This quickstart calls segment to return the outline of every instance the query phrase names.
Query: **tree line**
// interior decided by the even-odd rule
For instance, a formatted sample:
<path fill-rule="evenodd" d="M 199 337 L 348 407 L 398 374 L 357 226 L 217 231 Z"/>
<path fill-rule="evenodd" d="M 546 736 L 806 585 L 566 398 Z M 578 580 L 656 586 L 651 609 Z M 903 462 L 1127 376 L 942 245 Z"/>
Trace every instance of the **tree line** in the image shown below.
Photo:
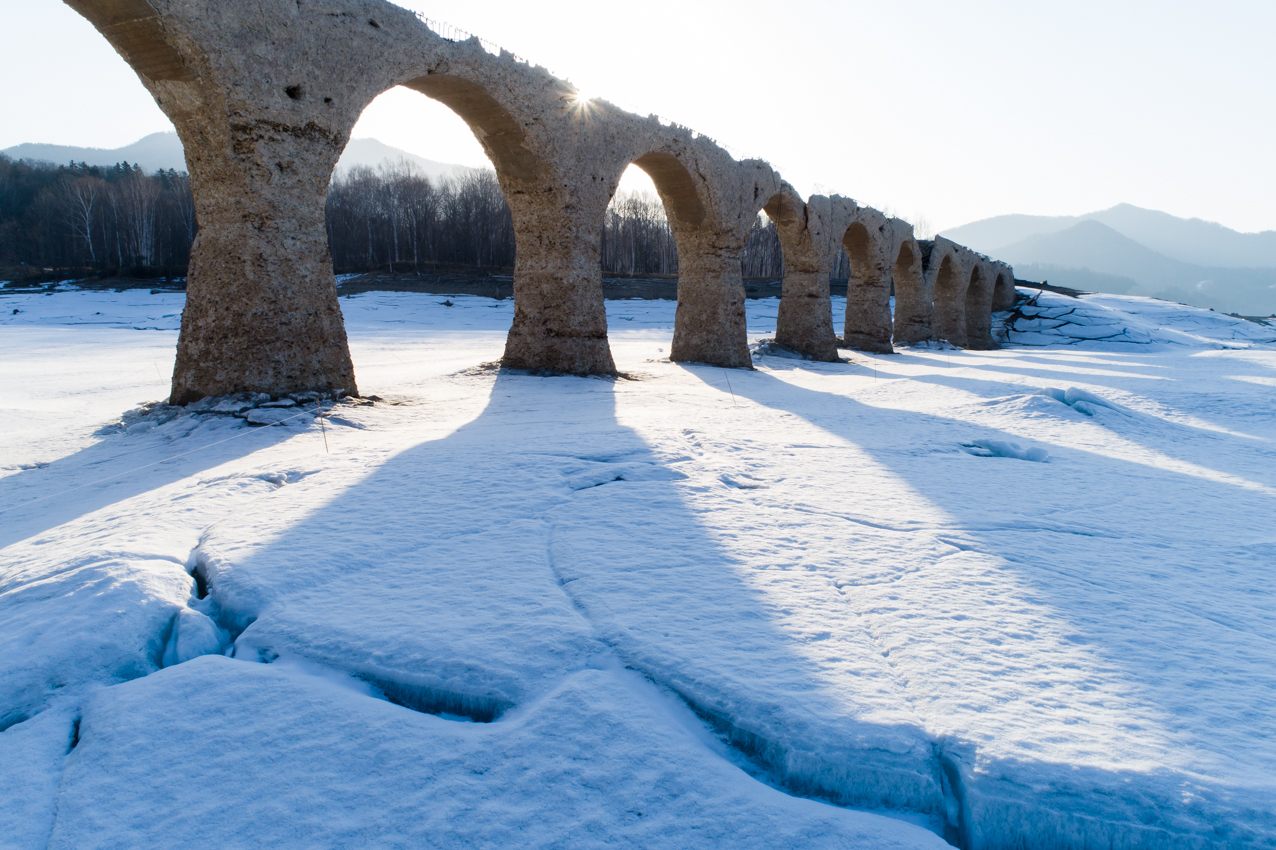
<path fill-rule="evenodd" d="M 9 278 L 45 279 L 51 276 L 88 276 L 95 273 L 184 274 L 197 226 L 188 174 L 171 170 L 147 174 L 138 166 L 124 162 L 105 167 L 73 162 L 65 166 L 0 157 L 0 273 Z"/>
<path fill-rule="evenodd" d="M 418 272 L 454 268 L 501 270 L 514 266 L 515 241 L 511 215 L 494 172 L 476 170 L 433 181 L 408 163 L 374 169 L 360 166 L 335 177 L 329 189 L 326 205 L 327 230 L 334 267 L 339 274 L 380 270 Z"/>
<path fill-rule="evenodd" d="M 461 266 L 488 270 L 512 270 L 515 248 L 513 223 L 495 172 L 475 170 L 433 181 L 406 162 L 377 168 L 357 167 L 335 178 L 328 192 L 326 221 L 335 270 L 346 273 L 383 269 L 405 272 Z M 601 263 L 604 274 L 640 276 L 675 276 L 678 268 L 676 243 L 660 199 L 651 193 L 619 191 L 605 212 L 600 250 Z M 741 269 L 746 277 L 781 277 L 782 255 L 774 225 L 761 216 L 755 223 L 744 250 Z"/>
<path fill-rule="evenodd" d="M 149 173 L 126 162 L 104 167 L 72 162 L 66 166 L 0 157 L 0 279 L 42 279 L 116 275 L 144 277 L 184 276 L 197 226 L 188 174 L 172 170 Z M 514 265 L 515 242 L 512 218 L 494 171 L 477 169 L 434 180 L 407 163 L 376 168 L 357 167 L 333 179 L 326 201 L 327 232 L 335 270 L 340 274 L 379 270 L 425 273 L 442 270 L 510 271 Z M 600 260 L 605 275 L 675 276 L 678 270 L 677 247 L 659 198 L 650 193 L 619 192 L 604 215 Z M 782 273 L 782 254 L 774 226 L 761 215 L 754 225 L 743 254 L 742 271 L 745 277 L 779 278 Z"/>

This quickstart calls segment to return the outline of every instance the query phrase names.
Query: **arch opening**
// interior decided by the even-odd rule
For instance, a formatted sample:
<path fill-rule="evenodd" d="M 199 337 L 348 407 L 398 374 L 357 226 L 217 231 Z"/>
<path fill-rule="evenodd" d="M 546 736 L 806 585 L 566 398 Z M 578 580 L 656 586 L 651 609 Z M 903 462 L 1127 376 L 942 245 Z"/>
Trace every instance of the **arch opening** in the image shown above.
<path fill-rule="evenodd" d="M 853 221 L 842 235 L 841 244 L 848 259 L 848 271 L 844 339 L 845 347 L 877 353 L 891 353 L 892 319 L 890 307 L 891 281 L 883 262 L 884 249 L 880 243 L 886 236 L 878 226 L 876 234 L 862 221 Z"/>
<path fill-rule="evenodd" d="M 764 210 L 759 211 L 752 223 L 741 252 L 741 273 L 746 285 L 746 291 L 759 292 L 769 292 L 777 282 L 782 282 L 786 276 L 785 249 L 778 222 Z"/>
<path fill-rule="evenodd" d="M 991 312 L 992 290 L 989 279 L 978 263 L 972 268 L 967 287 L 964 306 L 966 339 L 966 346 L 975 349 L 989 349 L 993 347 L 991 335 Z"/>
<path fill-rule="evenodd" d="M 963 276 L 953 253 L 949 252 L 942 257 L 935 276 L 934 287 L 933 328 L 936 337 L 953 345 L 964 348 L 966 344 L 965 311 L 965 299 L 968 280 Z"/>
<path fill-rule="evenodd" d="M 650 176 L 631 163 L 626 169 L 605 211 L 600 248 L 604 286 L 624 286 L 623 278 L 646 278 L 645 290 L 650 296 L 676 300 L 676 280 L 678 269 L 677 245 L 669 223 L 667 211 Z"/>
<path fill-rule="evenodd" d="M 635 166 L 650 177 L 664 209 L 668 228 L 672 235 L 677 264 L 675 324 L 670 359 L 680 362 L 700 362 L 727 367 L 749 367 L 751 363 L 744 326 L 744 295 L 739 250 L 724 244 L 724 234 L 706 200 L 702 176 L 694 175 L 678 156 L 665 150 L 653 150 L 630 159 L 623 167 Z"/>
<path fill-rule="evenodd" d="M 830 279 L 831 283 L 845 285 L 850 276 L 850 259 L 844 246 L 838 245 L 836 249 L 835 257 L 831 266 L 830 273 Z"/>
<path fill-rule="evenodd" d="M 931 338 L 932 303 L 922 268 L 922 257 L 915 240 L 909 239 L 901 243 L 895 257 L 892 273 L 894 297 L 893 314 L 894 340 L 895 344 L 909 344 L 923 341 Z"/>
<path fill-rule="evenodd" d="M 458 115 L 472 130 L 492 162 L 503 185 L 514 181 L 529 183 L 545 177 L 543 162 L 524 145 L 525 135 L 522 128 L 509 111 L 478 83 L 459 77 L 441 74 L 430 74 L 404 82 L 405 86 L 445 105 Z"/>
<path fill-rule="evenodd" d="M 866 227 L 860 222 L 853 222 L 847 229 L 842 240 L 842 246 L 847 253 L 849 278 L 867 278 L 871 273 L 869 252 L 871 245 L 871 240 Z"/>
<path fill-rule="evenodd" d="M 1004 271 L 997 273 L 992 296 L 992 310 L 996 312 L 1010 310 L 1014 305 L 1017 298 L 1013 274 Z"/>
<path fill-rule="evenodd" d="M 678 158 L 668 152 L 651 152 L 634 159 L 632 164 L 638 167 L 650 177 L 664 205 L 672 228 L 698 228 L 705 220 L 707 211 L 691 174 Z"/>
<path fill-rule="evenodd" d="M 501 280 L 476 282 L 486 294 L 513 295 L 515 310 L 502 361 L 506 366 L 582 374 L 616 374 L 607 340 L 606 317 L 598 257 L 600 229 L 555 175 L 563 164 L 551 162 L 552 152 L 534 150 L 515 113 L 479 82 L 454 75 L 430 73 L 404 81 L 403 86 L 447 107 L 468 127 L 493 167 L 493 172 L 461 174 L 440 193 L 456 203 L 431 206 L 423 181 L 409 178 L 395 182 L 415 191 L 415 204 L 407 204 L 391 228 L 397 241 L 398 228 L 410 224 L 419 231 L 425 220 L 443 214 L 462 220 L 454 230 L 465 257 L 481 268 L 491 261 L 502 274 L 513 263 L 506 291 Z M 382 207 L 394 206 L 395 197 L 382 197 Z"/>
<path fill-rule="evenodd" d="M 448 274 L 452 291 L 511 297 L 517 238 L 507 197 L 492 161 L 471 125 L 448 104 L 433 98 L 423 99 L 417 88 L 396 87 L 382 93 L 364 108 L 328 184 L 325 208 L 329 246 L 336 274 L 378 274 L 378 286 L 407 276 L 413 288 L 430 285 L 437 275 Z M 394 141 L 398 147 L 387 146 L 381 138 L 354 138 L 362 129 L 363 135 L 378 134 Z M 428 146 L 417 143 L 423 137 L 429 139 Z"/>

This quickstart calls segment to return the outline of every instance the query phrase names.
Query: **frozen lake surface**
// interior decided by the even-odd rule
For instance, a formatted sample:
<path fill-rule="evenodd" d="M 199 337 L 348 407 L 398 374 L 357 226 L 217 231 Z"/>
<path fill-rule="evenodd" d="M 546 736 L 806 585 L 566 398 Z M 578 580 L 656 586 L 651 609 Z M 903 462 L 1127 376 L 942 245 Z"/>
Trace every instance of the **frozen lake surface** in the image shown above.
<path fill-rule="evenodd" d="M 183 296 L 132 292 L 0 296 L 0 548 L 0 846 L 807 847 L 1276 847 L 1276 329 L 1151 299 L 1042 294 L 1007 317 L 1008 347 L 984 353 L 920 347 L 831 365 L 760 354 L 752 372 L 669 363 L 674 304 L 660 301 L 608 302 L 612 349 L 626 380 L 539 377 L 497 370 L 513 302 L 376 292 L 342 298 L 361 393 L 381 400 L 331 405 L 322 426 L 312 405 L 257 410 L 262 428 L 227 413 L 164 410 L 121 415 L 166 395 Z M 777 302 L 747 301 L 751 342 L 773 333 Z"/>

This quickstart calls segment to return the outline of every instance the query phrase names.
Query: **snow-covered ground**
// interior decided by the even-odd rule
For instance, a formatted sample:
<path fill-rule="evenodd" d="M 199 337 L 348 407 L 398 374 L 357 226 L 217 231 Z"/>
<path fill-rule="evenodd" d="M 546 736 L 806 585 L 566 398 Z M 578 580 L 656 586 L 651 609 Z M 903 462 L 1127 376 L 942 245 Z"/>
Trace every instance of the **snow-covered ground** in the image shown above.
<path fill-rule="evenodd" d="M 612 347 L 626 381 L 531 376 L 494 370 L 514 308 L 509 300 L 372 293 L 342 299 L 361 391 L 381 400 L 330 405 L 322 425 L 303 403 L 280 427 L 254 427 L 229 414 L 127 410 L 165 396 L 182 296 L 139 292 L 0 296 L 0 369 L 7 380 L 0 420 L 0 763 L 0 847 L 339 846 L 938 847 L 948 840 L 973 847 L 1276 847 L 1276 329 L 1144 299 L 1042 295 L 1009 318 L 1012 347 L 982 353 L 920 348 L 833 365 L 760 355 L 751 373 L 668 363 L 673 304 L 649 301 L 609 302 Z M 777 302 L 748 301 L 751 337 L 773 332 Z"/>

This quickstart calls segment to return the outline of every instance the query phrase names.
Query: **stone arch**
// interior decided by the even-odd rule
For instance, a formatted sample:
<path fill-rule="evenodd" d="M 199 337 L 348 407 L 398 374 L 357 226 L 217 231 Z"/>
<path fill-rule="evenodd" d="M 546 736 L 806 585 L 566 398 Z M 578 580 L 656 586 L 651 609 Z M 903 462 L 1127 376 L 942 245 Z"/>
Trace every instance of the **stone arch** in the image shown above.
<path fill-rule="evenodd" d="M 841 236 L 841 247 L 846 251 L 849 263 L 844 339 L 845 347 L 878 353 L 891 353 L 892 319 L 890 303 L 892 277 L 889 258 L 893 240 L 891 222 L 881 213 L 866 206 L 858 209 Z"/>
<path fill-rule="evenodd" d="M 474 43 L 470 63 L 453 61 L 445 69 L 414 76 L 398 83 L 447 106 L 468 125 L 493 164 L 512 217 L 515 240 L 514 298 L 515 310 L 502 361 L 505 366 L 580 374 L 616 374 L 607 338 L 606 316 L 597 247 L 601 239 L 601 222 L 592 222 L 589 211 L 600 195 L 595 176 L 592 186 L 569 172 L 572 167 L 571 145 L 556 146 L 553 139 L 531 137 L 526 127 L 551 126 L 568 136 L 569 108 L 563 91 L 526 99 L 522 86 L 509 86 L 509 75 L 491 75 L 486 52 Z M 588 128 L 576 128 L 581 136 L 589 137 Z"/>
<path fill-rule="evenodd" d="M 966 347 L 965 299 L 969 278 L 968 262 L 963 255 L 961 247 L 942 237 L 936 237 L 934 241 L 929 243 L 929 251 L 924 250 L 925 269 L 933 296 L 932 329 L 934 337 L 960 347 Z"/>
<path fill-rule="evenodd" d="M 805 202 L 789 184 L 783 183 L 780 188 L 761 208 L 775 224 L 783 253 L 782 291 L 777 319 L 776 341 L 817 360 L 827 362 L 838 362 L 837 341 L 833 330 L 829 278 L 832 260 L 830 238 L 835 226 L 831 221 L 835 204 L 825 196 L 814 196 Z"/>
<path fill-rule="evenodd" d="M 622 172 L 632 163 L 644 171 L 652 180 L 664 206 L 678 253 L 677 307 L 670 359 L 676 362 L 697 362 L 730 368 L 751 368 L 745 313 L 745 294 L 741 270 L 741 253 L 752 224 L 763 204 L 779 190 L 779 179 L 767 164 L 754 160 L 737 161 L 714 142 L 679 126 L 665 126 L 654 118 L 640 119 L 619 114 L 608 138 L 626 140 L 623 147 L 614 143 L 597 179 L 606 192 L 593 214 L 600 229 L 607 202 L 617 190 Z M 598 269 L 598 242 L 594 243 L 593 264 Z"/>
<path fill-rule="evenodd" d="M 714 257 L 704 252 L 705 230 L 710 217 L 702 181 L 696 179 L 679 154 L 669 150 L 651 150 L 630 160 L 650 177 L 662 202 L 675 242 L 678 258 L 677 301 L 674 338 L 671 345 L 670 359 L 676 362 L 702 362 L 728 367 L 750 366 L 751 360 L 747 348 L 747 334 L 732 333 L 736 324 L 744 331 L 744 295 L 742 278 L 736 288 L 721 274 Z M 729 337 L 741 337 L 733 344 L 725 342 Z"/>
<path fill-rule="evenodd" d="M 991 270 L 986 262 L 980 257 L 971 266 L 964 304 L 966 338 L 965 346 L 972 349 L 990 349 L 995 347 L 991 334 L 991 304 L 993 292 L 993 281 L 990 276 Z"/>
<path fill-rule="evenodd" d="M 586 374 L 615 374 L 607 339 L 599 254 L 603 215 L 624 168 L 633 162 L 653 176 L 670 217 L 679 252 L 679 300 L 671 359 L 749 367 L 740 254 L 757 212 L 782 190 L 778 175 L 762 160 L 737 161 L 716 143 L 685 128 L 626 113 L 600 100 L 582 104 L 572 86 L 504 52 L 494 56 L 475 38 L 450 42 L 406 9 L 376 0 L 257 4 L 247 13 L 241 3 L 180 3 L 173 0 L 65 0 L 92 23 L 128 61 L 174 125 L 185 147 L 200 228 L 192 253 L 171 400 L 180 404 L 207 395 L 251 390 L 276 394 L 311 389 L 357 392 L 324 227 L 324 201 L 331 173 L 361 112 L 379 93 L 402 83 L 448 105 L 466 120 L 495 163 L 516 227 L 515 316 L 503 359 L 507 365 Z M 959 341 L 965 334 L 964 300 L 930 285 L 948 254 L 916 243 L 934 300 L 936 331 Z M 812 250 L 827 242 L 844 207 L 812 198 L 804 206 Z M 895 236 L 896 289 L 913 264 Z M 824 297 L 815 291 L 807 306 L 823 308 Z M 811 268 L 832 262 L 818 255 Z"/>
<path fill-rule="evenodd" d="M 911 225 L 899 219 L 893 219 L 894 247 L 891 272 L 895 296 L 894 317 L 894 340 L 896 344 L 912 344 L 932 338 L 932 318 L 933 298 L 928 279 L 924 273 L 922 248 L 914 237 Z"/>
<path fill-rule="evenodd" d="M 495 166 L 499 178 L 508 183 L 533 183 L 544 177 L 544 164 L 524 143 L 525 135 L 519 123 L 505 106 L 501 103 L 482 85 L 472 80 L 443 73 L 432 73 L 406 81 L 403 85 L 447 106 L 469 126 Z"/>
<path fill-rule="evenodd" d="M 996 273 L 993 288 L 991 308 L 993 312 L 1000 312 L 1010 310 L 1014 305 L 1017 299 L 1013 269 L 1004 263 L 996 263 L 994 266 Z"/>
<path fill-rule="evenodd" d="M 177 129 L 185 147 L 200 228 L 192 256 L 171 400 L 181 403 L 206 395 L 248 390 L 280 393 L 308 389 L 357 391 L 324 228 L 324 201 L 332 171 L 362 110 L 381 92 L 403 83 L 451 107 L 470 125 L 493 160 L 519 231 L 515 281 L 516 316 L 506 347 L 506 364 L 570 372 L 613 374 L 597 256 L 600 222 L 589 221 L 588 210 L 602 192 L 580 152 L 607 136 L 606 122 L 576 123 L 568 85 L 506 54 L 492 56 L 474 39 L 455 43 L 438 36 L 408 10 L 376 2 L 374 15 L 363 5 L 335 0 L 339 15 L 313 5 L 269 4 L 248 15 L 234 3 L 197 8 L 145 0 L 72 0 L 71 5 L 87 17 L 128 60 Z"/>
<path fill-rule="evenodd" d="M 671 222 L 676 221 L 680 226 L 692 228 L 700 227 L 707 215 L 705 206 L 695 182 L 685 165 L 674 154 L 655 150 L 637 158 L 632 162 L 647 174 L 653 181 Z"/>

